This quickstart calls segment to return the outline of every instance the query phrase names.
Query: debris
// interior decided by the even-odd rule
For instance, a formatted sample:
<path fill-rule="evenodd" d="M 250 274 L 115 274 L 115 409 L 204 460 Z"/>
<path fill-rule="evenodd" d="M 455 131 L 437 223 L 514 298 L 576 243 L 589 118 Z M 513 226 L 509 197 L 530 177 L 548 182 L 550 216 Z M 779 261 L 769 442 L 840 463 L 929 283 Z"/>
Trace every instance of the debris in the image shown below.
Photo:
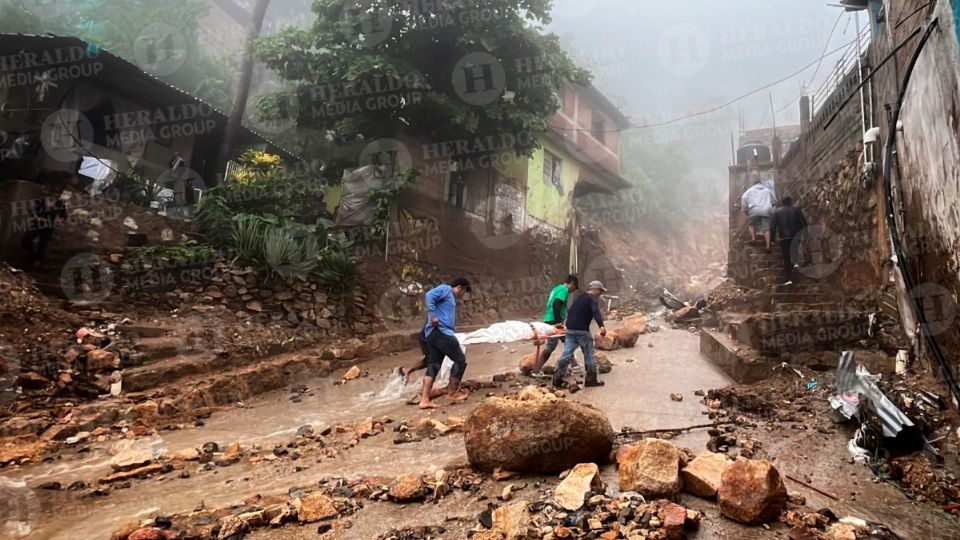
<path fill-rule="evenodd" d="M 352 380 L 358 378 L 360 375 L 360 369 L 358 366 L 354 365 L 344 374 L 343 379 L 346 381 Z"/>
<path fill-rule="evenodd" d="M 750 525 L 757 525 L 775 520 L 786 506 L 788 498 L 786 488 L 777 469 L 770 463 L 739 458 L 723 473 L 718 495 L 721 514 L 735 521 Z"/>
<path fill-rule="evenodd" d="M 832 499 L 837 501 L 841 500 L 837 496 L 813 485 L 788 474 L 784 475 L 787 479 L 800 484 L 819 493 Z"/>
<path fill-rule="evenodd" d="M 555 489 L 554 497 L 558 504 L 567 510 L 574 511 L 579 510 L 584 504 L 586 495 L 591 491 L 602 491 L 602 484 L 600 479 L 598 466 L 593 463 L 577 464 Z"/>
<path fill-rule="evenodd" d="M 663 289 L 663 291 L 659 297 L 661 304 L 672 310 L 678 310 L 688 306 L 688 305 L 673 294 L 668 289 Z"/>
<path fill-rule="evenodd" d="M 340 514 L 333 500 L 329 497 L 320 493 L 313 493 L 302 499 L 298 512 L 298 519 L 300 523 L 310 523 L 335 517 Z"/>
<path fill-rule="evenodd" d="M 681 402 L 683 399 L 683 395 L 679 393 L 671 393 L 669 398 L 673 401 L 677 402 Z"/>
<path fill-rule="evenodd" d="M 703 452 L 682 469 L 681 474 L 685 491 L 699 497 L 712 498 L 716 496 L 722 482 L 722 475 L 733 462 L 724 455 L 711 452 Z"/>
<path fill-rule="evenodd" d="M 621 491 L 633 491 L 649 498 L 674 497 L 680 492 L 680 466 L 684 458 L 679 449 L 667 441 L 659 439 L 644 439 L 618 455 L 619 467 L 619 483 Z"/>
<path fill-rule="evenodd" d="M 420 476 L 416 474 L 406 474 L 395 479 L 391 484 L 389 490 L 389 496 L 398 502 L 407 502 L 424 498 L 427 492 L 427 489 Z"/>

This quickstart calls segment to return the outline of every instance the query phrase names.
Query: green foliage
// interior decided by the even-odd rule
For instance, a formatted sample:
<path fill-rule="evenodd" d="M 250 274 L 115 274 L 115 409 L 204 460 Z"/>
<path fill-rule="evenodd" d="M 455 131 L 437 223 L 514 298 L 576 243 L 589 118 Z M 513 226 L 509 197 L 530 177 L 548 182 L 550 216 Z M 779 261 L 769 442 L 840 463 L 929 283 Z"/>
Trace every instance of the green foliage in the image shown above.
<path fill-rule="evenodd" d="M 211 246 L 204 244 L 176 244 L 174 245 L 158 245 L 140 249 L 135 252 L 131 258 L 135 266 L 143 267 L 143 263 L 155 264 L 159 261 L 164 261 L 179 267 L 209 263 L 216 255 L 215 249 Z"/>
<path fill-rule="evenodd" d="M 318 227 L 300 224 L 282 223 L 259 216 L 246 214 L 238 216 L 233 220 L 232 237 L 232 246 L 238 258 L 254 265 L 262 271 L 285 280 L 313 278 L 330 289 L 341 290 L 352 286 L 357 280 L 356 260 L 349 254 L 351 245 L 343 234 L 335 235 L 322 232 Z M 321 246 L 321 234 L 324 238 Z"/>
<path fill-rule="evenodd" d="M 160 23 L 176 29 L 184 37 L 187 56 L 184 63 L 175 73 L 161 77 L 165 81 L 220 108 L 229 108 L 235 59 L 210 53 L 200 44 L 198 23 L 209 11 L 208 1 L 203 0 L 58 0 L 52 7 L 43 2 L 28 3 L 23 0 L 0 0 L 0 31 L 39 34 L 48 33 L 79 37 L 131 62 L 135 61 L 134 46 L 141 34 L 153 24 Z M 40 8 L 29 9 L 33 5 Z"/>
<path fill-rule="evenodd" d="M 196 217 L 202 234 L 211 242 L 218 244 L 228 244 L 232 236 L 233 221 L 237 215 L 250 214 L 272 219 L 278 222 L 295 222 L 307 224 L 330 223 L 326 218 L 326 208 L 323 201 L 327 185 L 314 173 L 301 174 L 281 166 L 258 172 L 247 177 L 244 182 L 230 182 L 219 185 L 207 191 L 200 202 Z"/>
<path fill-rule="evenodd" d="M 325 244 L 319 255 L 318 265 L 315 271 L 315 276 L 320 283 L 331 289 L 345 291 L 352 287 L 358 280 L 358 272 L 355 259 L 350 253 L 351 244 L 343 233 L 335 235 L 328 235 Z"/>
<path fill-rule="evenodd" d="M 415 184 L 419 176 L 419 171 L 415 169 L 406 169 L 400 171 L 396 176 L 391 178 L 381 187 L 370 190 L 369 195 L 375 205 L 376 211 L 373 224 L 371 228 L 371 234 L 376 237 L 380 237 L 384 234 L 390 218 L 390 212 L 392 201 L 396 198 L 400 191 Z"/>
<path fill-rule="evenodd" d="M 335 141 L 346 142 L 391 137 L 400 129 L 438 140 L 452 140 L 507 133 L 539 133 L 547 130 L 550 117 L 561 107 L 560 97 L 565 81 L 589 82 L 589 73 L 577 67 L 561 47 L 556 35 L 542 33 L 549 20 L 550 0 L 450 0 L 412 4 L 407 0 L 370 0 L 358 4 L 389 17 L 389 34 L 380 42 L 367 42 L 352 35 L 355 22 L 343 17 L 348 0 L 315 0 L 312 7 L 318 18 L 312 28 L 305 30 L 289 29 L 257 42 L 255 56 L 288 80 L 299 103 L 298 125 L 332 133 Z M 499 60 L 505 71 L 506 89 L 515 96 L 478 107 L 459 98 L 453 83 L 454 68 L 467 54 L 487 52 Z M 361 111 L 339 116 L 312 113 L 330 101 L 329 91 L 342 92 L 345 87 L 387 80 L 401 84 L 402 93 L 416 92 L 420 98 L 389 107 L 361 107 Z M 288 95 L 261 96 L 258 105 L 263 116 L 278 115 L 284 102 L 292 101 Z M 538 147 L 535 137 L 519 137 L 513 148 L 521 155 L 529 155 Z M 425 16 L 451 23 L 440 25 L 424 24 Z"/>
<path fill-rule="evenodd" d="M 128 201 L 140 206 L 149 207 L 151 203 L 160 199 L 161 194 L 163 187 L 152 179 L 146 177 L 131 169 L 123 173 L 118 175 L 112 186 L 118 190 L 122 200 Z"/>

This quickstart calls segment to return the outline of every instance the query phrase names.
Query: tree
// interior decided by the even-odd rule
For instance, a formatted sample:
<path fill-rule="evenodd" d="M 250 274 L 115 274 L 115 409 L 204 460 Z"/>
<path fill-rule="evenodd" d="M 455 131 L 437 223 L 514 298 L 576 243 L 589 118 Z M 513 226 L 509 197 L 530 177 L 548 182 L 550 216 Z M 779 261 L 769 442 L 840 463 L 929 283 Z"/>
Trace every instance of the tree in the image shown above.
<path fill-rule="evenodd" d="M 312 8 L 318 19 L 310 30 L 289 29 L 257 43 L 257 56 L 289 82 L 291 90 L 259 97 L 258 108 L 265 117 L 278 116 L 295 104 L 297 126 L 316 129 L 340 143 L 393 137 L 400 130 L 440 142 L 510 134 L 514 136 L 508 145 L 520 155 L 530 155 L 538 144 L 535 137 L 517 136 L 545 132 L 550 117 L 560 108 L 564 85 L 569 81 L 589 83 L 589 73 L 577 67 L 560 46 L 557 36 L 542 31 L 550 21 L 551 0 L 446 0 L 442 2 L 411 2 L 407 0 L 315 0 Z"/>
<path fill-rule="evenodd" d="M 246 25 L 246 34 L 244 46 L 244 53 L 238 70 L 234 88 L 233 102 L 229 113 L 228 120 L 217 158 L 217 170 L 224 170 L 230 157 L 230 152 L 242 127 L 242 122 L 250 92 L 250 88 L 254 65 L 253 49 L 255 40 L 260 37 L 264 19 L 270 0 L 256 0 L 248 21 Z"/>

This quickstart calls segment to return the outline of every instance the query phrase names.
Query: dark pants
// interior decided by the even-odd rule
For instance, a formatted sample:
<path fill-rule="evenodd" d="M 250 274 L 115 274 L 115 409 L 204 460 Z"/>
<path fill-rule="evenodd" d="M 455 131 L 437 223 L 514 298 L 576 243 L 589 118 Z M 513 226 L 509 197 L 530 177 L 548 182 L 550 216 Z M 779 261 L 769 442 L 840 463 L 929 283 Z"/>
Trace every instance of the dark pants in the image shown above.
<path fill-rule="evenodd" d="M 42 259 L 54 232 L 53 228 L 39 228 L 26 231 L 21 240 L 21 245 L 28 253 L 28 267 L 32 267 Z M 32 245 L 37 238 L 36 246 Z"/>
<path fill-rule="evenodd" d="M 461 380 L 467 366 L 466 359 L 459 342 L 455 337 L 444 334 L 441 331 L 434 329 L 427 338 L 428 362 L 426 376 L 436 378 L 440 371 L 444 357 L 448 357 L 452 360 L 454 364 L 451 370 L 451 378 Z"/>
<path fill-rule="evenodd" d="M 794 263 L 792 259 L 791 248 L 794 239 L 790 238 L 791 239 L 781 239 L 780 241 L 784 267 L 785 281 L 792 281 L 793 279 Z"/>

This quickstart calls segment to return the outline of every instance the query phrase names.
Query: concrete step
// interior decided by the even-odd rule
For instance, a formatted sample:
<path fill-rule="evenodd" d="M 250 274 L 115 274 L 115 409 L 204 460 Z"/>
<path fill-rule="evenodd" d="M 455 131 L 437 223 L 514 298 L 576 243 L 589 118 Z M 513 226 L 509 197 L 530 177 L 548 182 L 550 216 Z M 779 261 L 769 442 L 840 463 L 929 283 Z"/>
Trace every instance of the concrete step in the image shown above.
<path fill-rule="evenodd" d="M 725 333 L 702 328 L 700 332 L 700 351 L 736 382 L 740 384 L 750 384 L 770 377 L 774 368 L 780 364 L 780 360 L 773 357 L 760 355 L 756 351 L 737 342 Z"/>
<path fill-rule="evenodd" d="M 816 310 L 829 311 L 833 311 L 841 309 L 843 307 L 841 304 L 834 302 L 829 302 L 815 303 L 807 302 L 793 303 L 786 302 L 782 303 L 776 303 L 772 306 L 775 312 L 790 312 Z"/>
<path fill-rule="evenodd" d="M 181 353 L 185 349 L 182 338 L 177 336 L 163 336 L 159 337 L 146 337 L 137 339 L 134 343 L 134 350 L 140 363 L 148 363 L 176 356 Z"/>
<path fill-rule="evenodd" d="M 815 291 L 801 292 L 773 292 L 770 294 L 770 298 L 775 301 L 792 302 L 822 302 L 830 296 L 822 292 L 813 292 Z"/>
<path fill-rule="evenodd" d="M 196 354 L 194 355 L 176 355 L 157 361 L 124 370 L 123 375 L 123 390 L 127 392 L 139 392 L 167 384 L 171 384 L 185 377 L 207 373 L 220 373 L 247 363 L 237 364 L 236 357 L 232 358 L 227 355 L 208 355 Z"/>

